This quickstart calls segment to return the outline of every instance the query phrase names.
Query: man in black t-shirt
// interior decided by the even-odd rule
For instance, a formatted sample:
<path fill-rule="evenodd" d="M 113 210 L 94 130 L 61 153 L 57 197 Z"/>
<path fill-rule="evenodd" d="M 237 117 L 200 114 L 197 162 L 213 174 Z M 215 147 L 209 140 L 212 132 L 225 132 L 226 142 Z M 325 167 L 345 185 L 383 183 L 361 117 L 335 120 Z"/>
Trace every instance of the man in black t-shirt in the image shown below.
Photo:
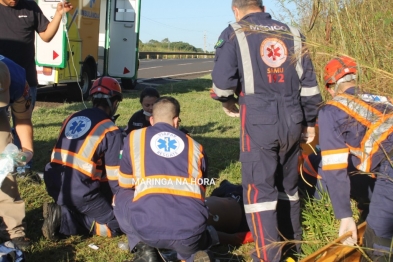
<path fill-rule="evenodd" d="M 27 81 L 30 87 L 35 89 L 38 85 L 35 61 L 35 32 L 37 32 L 41 39 L 46 42 L 50 42 L 58 30 L 63 13 L 69 12 L 72 8 L 72 5 L 66 1 L 63 8 L 63 2 L 58 2 L 56 11 L 50 23 L 44 15 L 35 1 L 21 0 L 0 0 L 0 54 L 5 56 L 14 61 L 25 69 Z M 34 107 L 35 97 L 32 97 L 32 104 Z"/>
<path fill-rule="evenodd" d="M 58 30 L 63 13 L 64 14 L 72 9 L 72 5 L 66 1 L 63 6 L 62 2 L 57 3 L 57 8 L 51 22 L 48 21 L 35 1 L 21 0 L 0 0 L 0 54 L 12 60 L 26 70 L 26 79 L 30 87 L 31 97 L 31 107 L 34 108 L 36 99 L 38 85 L 35 58 L 35 32 L 37 32 L 41 39 L 46 42 L 50 42 Z M 14 135 L 15 143 L 20 149 L 20 142 L 16 132 Z M 31 163 L 27 164 L 26 168 L 31 168 Z M 30 172 L 26 169 L 25 176 Z"/>

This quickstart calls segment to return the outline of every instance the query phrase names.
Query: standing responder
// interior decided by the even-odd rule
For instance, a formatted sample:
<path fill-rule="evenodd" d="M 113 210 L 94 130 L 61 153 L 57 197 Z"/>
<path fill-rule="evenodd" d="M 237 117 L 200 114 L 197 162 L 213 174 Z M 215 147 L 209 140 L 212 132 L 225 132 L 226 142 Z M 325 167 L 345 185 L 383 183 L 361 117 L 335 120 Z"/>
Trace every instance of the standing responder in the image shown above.
<path fill-rule="evenodd" d="M 38 84 L 35 60 L 35 33 L 37 33 L 43 41 L 50 42 L 58 30 L 62 16 L 73 8 L 68 1 L 56 3 L 56 11 L 50 22 L 48 21 L 35 1 L 23 0 L 0 0 L 0 33 L 0 54 L 2 54 L 21 66 L 26 70 L 26 79 L 32 90 L 32 107 L 34 107 L 36 96 L 36 89 Z"/>
<path fill-rule="evenodd" d="M 31 107 L 34 109 L 36 99 L 38 82 L 35 60 L 35 34 L 37 33 L 44 42 L 50 42 L 58 30 L 62 16 L 73 8 L 69 2 L 63 1 L 56 3 L 56 11 L 50 21 L 46 18 L 35 1 L 23 0 L 0 0 L 0 53 L 10 59 L 25 69 L 26 75 L 26 79 L 30 87 L 31 99 Z M 31 176 L 31 162 L 25 166 L 25 176 Z M 17 146 L 20 147 L 19 134 L 15 134 L 14 141 Z"/>
<path fill-rule="evenodd" d="M 46 165 L 44 179 L 48 193 L 55 201 L 55 203 L 44 203 L 43 214 L 45 219 L 42 229 L 43 234 L 47 239 L 54 240 L 58 237 L 58 233 L 65 235 L 89 234 L 90 233 L 109 237 L 121 234 L 118 223 L 114 215 L 112 205 L 112 198 L 118 189 L 119 154 L 121 154 L 123 143 L 122 133 L 112 120 L 122 98 L 121 88 L 117 80 L 110 77 L 101 77 L 94 81 L 90 93 L 92 100 L 93 108 L 82 110 L 68 117 L 63 124 L 60 134 L 52 153 L 51 162 Z"/>
<path fill-rule="evenodd" d="M 339 237 L 349 231 L 351 235 L 342 242 L 351 246 L 357 242 L 357 228 L 353 218 L 350 203 L 350 183 L 349 174 L 347 170 L 348 166 L 354 166 L 360 172 L 377 175 L 367 218 L 367 226 L 364 236 L 364 242 L 367 248 L 366 252 L 373 261 L 391 261 L 393 256 L 391 247 L 393 232 L 393 200 L 391 196 L 393 191 L 393 169 L 390 155 L 393 149 L 393 103 L 386 97 L 361 93 L 360 89 L 356 86 L 357 63 L 351 58 L 345 56 L 332 59 L 326 64 L 324 78 L 327 90 L 333 97 L 320 111 L 318 117 L 320 136 L 320 145 L 322 157 L 322 169 L 334 210 L 336 218 L 340 220 Z"/>
<path fill-rule="evenodd" d="M 266 13 L 262 0 L 232 0 L 232 8 L 236 21 L 223 31 L 216 45 L 215 65 L 212 72 L 213 88 L 212 97 L 222 102 L 225 112 L 231 116 L 238 116 L 237 102 L 240 106 L 240 162 L 242 162 L 242 179 L 245 209 L 249 226 L 255 240 L 256 250 L 252 255 L 255 261 L 280 261 L 282 246 L 273 244 L 280 239 L 279 232 L 287 239 L 301 240 L 300 207 L 297 184 L 298 180 L 297 170 L 300 141 L 303 127 L 303 141 L 308 143 L 313 140 L 315 133 L 314 128 L 318 105 L 322 102 L 313 66 L 308 53 L 303 44 L 304 38 L 297 29 L 271 19 L 270 14 Z M 234 98 L 234 94 L 239 95 L 238 100 Z"/>
<path fill-rule="evenodd" d="M 32 109 L 30 103 L 30 90 L 26 80 L 25 70 L 11 60 L 1 55 L 0 56 L 0 154 L 4 151 L 5 147 L 12 142 L 11 128 L 7 114 L 7 107 L 10 105 L 15 118 L 15 128 L 20 137 L 22 150 L 28 162 L 33 156 L 33 130 L 31 118 L 32 116 Z M 25 223 L 23 222 L 25 215 L 25 204 L 20 196 L 16 179 L 16 173 L 9 173 L 6 177 L 1 185 L 0 196 L 0 216 L 3 221 L 0 234 L 2 239 L 9 239 L 22 250 L 26 249 L 30 245 L 30 241 L 25 236 Z"/>
<path fill-rule="evenodd" d="M 207 160 L 202 146 L 178 129 L 180 121 L 180 106 L 177 100 L 171 97 L 161 97 L 154 105 L 150 121 L 152 126 L 132 131 L 126 138 L 120 165 L 119 183 L 120 189 L 116 195 L 114 210 L 122 230 L 127 234 L 130 249 L 137 248 L 135 261 L 157 261 L 157 254 L 151 247 L 176 250 L 180 260 L 193 261 L 209 261 L 209 254 L 205 251 L 212 245 L 218 243 L 218 236 L 213 227 L 206 225 L 209 213 L 205 204 L 205 185 L 202 181 L 207 177 Z"/>

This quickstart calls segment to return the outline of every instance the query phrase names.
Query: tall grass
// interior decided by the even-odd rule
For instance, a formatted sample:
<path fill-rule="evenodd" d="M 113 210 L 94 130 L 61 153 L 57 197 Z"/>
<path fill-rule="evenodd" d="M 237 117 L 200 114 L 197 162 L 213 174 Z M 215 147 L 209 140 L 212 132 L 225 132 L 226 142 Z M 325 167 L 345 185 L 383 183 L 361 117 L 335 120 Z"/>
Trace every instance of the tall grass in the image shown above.
<path fill-rule="evenodd" d="M 284 13 L 280 18 L 290 22 L 299 28 L 307 38 L 307 42 L 312 55 L 313 61 L 319 76 L 321 87 L 323 86 L 323 68 L 327 62 L 333 57 L 339 55 L 347 55 L 356 59 L 362 70 L 359 76 L 360 83 L 364 91 L 384 95 L 393 95 L 393 44 L 392 40 L 393 36 L 393 1 L 367 0 L 278 0 Z M 297 10 L 290 10 L 285 7 L 291 2 L 295 4 Z M 294 13 L 298 13 L 297 17 Z"/>

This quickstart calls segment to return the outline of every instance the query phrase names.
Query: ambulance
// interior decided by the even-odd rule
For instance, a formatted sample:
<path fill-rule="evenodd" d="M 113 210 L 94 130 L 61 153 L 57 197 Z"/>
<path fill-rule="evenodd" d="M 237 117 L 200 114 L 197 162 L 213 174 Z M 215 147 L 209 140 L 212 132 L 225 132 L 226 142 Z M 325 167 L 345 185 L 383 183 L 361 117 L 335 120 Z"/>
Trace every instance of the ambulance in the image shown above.
<path fill-rule="evenodd" d="M 109 76 L 121 79 L 123 88 L 133 89 L 136 83 L 138 66 L 138 53 L 139 31 L 141 0 L 69 0 L 74 9 L 64 15 L 58 31 L 50 43 L 46 43 L 36 36 L 36 61 L 39 86 L 51 86 L 56 87 L 61 84 L 66 84 L 78 82 L 85 100 L 88 96 L 93 80 L 100 76 Z M 56 10 L 59 0 L 38 0 L 37 2 L 46 17 L 51 20 Z"/>

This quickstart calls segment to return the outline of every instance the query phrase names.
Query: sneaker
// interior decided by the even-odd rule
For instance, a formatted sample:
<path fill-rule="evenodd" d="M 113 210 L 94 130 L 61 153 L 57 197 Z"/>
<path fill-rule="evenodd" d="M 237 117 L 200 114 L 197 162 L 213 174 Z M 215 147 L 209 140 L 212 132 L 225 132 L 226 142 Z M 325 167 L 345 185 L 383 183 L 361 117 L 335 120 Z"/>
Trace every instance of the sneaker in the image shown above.
<path fill-rule="evenodd" d="M 25 237 L 15 237 L 17 238 L 12 238 L 11 241 L 17 248 L 23 251 L 24 251 L 30 247 L 30 243 L 31 244 L 29 239 Z"/>
<path fill-rule="evenodd" d="M 215 261 L 211 253 L 207 251 L 205 251 L 199 250 L 201 251 L 197 251 L 194 255 L 193 261 L 196 262 L 208 262 L 212 261 L 213 262 Z"/>
<path fill-rule="evenodd" d="M 55 241 L 59 239 L 58 233 L 61 223 L 61 207 L 58 205 L 54 203 L 44 203 L 43 207 L 43 211 L 44 223 L 42 227 L 42 232 L 45 238 L 52 241 Z"/>

